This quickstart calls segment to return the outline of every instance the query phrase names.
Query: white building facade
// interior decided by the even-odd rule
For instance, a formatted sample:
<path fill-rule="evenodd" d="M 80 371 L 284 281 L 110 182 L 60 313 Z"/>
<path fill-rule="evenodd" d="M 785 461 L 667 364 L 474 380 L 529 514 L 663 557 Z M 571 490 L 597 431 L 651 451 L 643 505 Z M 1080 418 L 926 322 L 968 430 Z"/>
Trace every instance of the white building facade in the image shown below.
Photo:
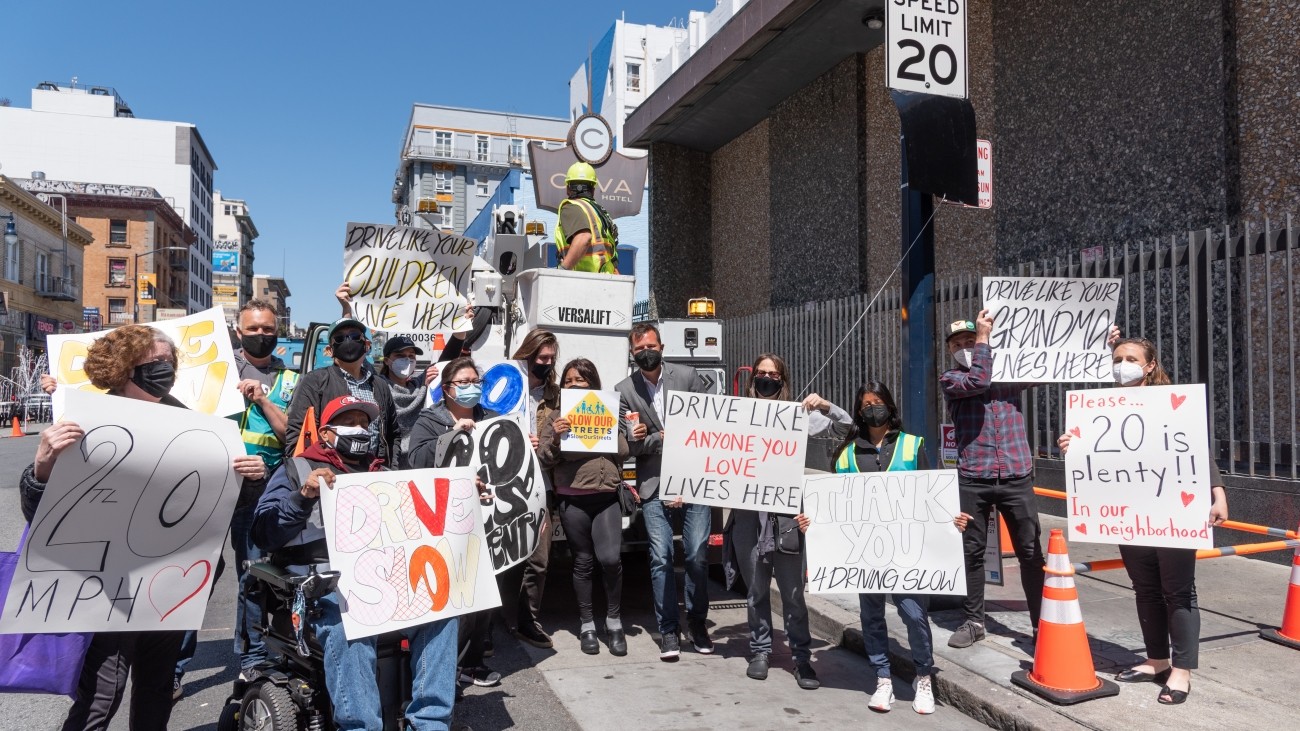
<path fill-rule="evenodd" d="M 32 108 L 0 107 L 0 162 L 5 172 L 24 177 L 38 170 L 53 179 L 154 187 L 194 231 L 198 239 L 189 255 L 189 312 L 212 307 L 213 179 L 217 167 L 195 124 L 136 118 L 122 98 L 111 88 L 74 83 L 68 85 L 43 82 L 32 91 Z"/>
<path fill-rule="evenodd" d="M 221 306 L 227 323 L 233 326 L 236 322 L 238 310 L 252 298 L 253 286 L 254 242 L 258 235 L 245 200 L 226 198 L 218 189 L 213 196 L 215 246 L 212 255 L 213 303 Z"/>

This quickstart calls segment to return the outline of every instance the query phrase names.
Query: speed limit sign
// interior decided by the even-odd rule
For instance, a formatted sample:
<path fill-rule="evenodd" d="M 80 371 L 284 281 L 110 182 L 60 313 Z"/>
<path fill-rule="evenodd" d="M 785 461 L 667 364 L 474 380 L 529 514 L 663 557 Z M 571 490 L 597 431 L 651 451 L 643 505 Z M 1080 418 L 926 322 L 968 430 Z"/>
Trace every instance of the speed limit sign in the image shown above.
<path fill-rule="evenodd" d="M 968 69 L 966 37 L 966 7 L 968 0 L 892 0 L 887 7 L 886 54 L 887 58 L 887 86 L 892 89 L 961 98 L 968 98 Z"/>

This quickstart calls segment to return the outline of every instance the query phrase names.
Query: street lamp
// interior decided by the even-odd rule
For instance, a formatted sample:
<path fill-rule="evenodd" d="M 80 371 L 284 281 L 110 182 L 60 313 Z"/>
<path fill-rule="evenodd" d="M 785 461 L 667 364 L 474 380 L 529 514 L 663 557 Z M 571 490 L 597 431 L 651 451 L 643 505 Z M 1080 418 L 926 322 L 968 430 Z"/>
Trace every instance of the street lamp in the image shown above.
<path fill-rule="evenodd" d="M 189 251 L 189 247 L 167 246 L 140 253 L 134 255 L 132 288 L 133 296 L 133 323 L 138 324 L 139 288 L 138 273 L 139 259 L 140 257 L 165 251 Z"/>
<path fill-rule="evenodd" d="M 15 218 L 13 213 L 0 215 L 0 218 L 8 218 L 7 222 L 5 226 L 4 241 L 7 246 L 15 246 L 18 242 L 18 238 L 15 225 Z"/>

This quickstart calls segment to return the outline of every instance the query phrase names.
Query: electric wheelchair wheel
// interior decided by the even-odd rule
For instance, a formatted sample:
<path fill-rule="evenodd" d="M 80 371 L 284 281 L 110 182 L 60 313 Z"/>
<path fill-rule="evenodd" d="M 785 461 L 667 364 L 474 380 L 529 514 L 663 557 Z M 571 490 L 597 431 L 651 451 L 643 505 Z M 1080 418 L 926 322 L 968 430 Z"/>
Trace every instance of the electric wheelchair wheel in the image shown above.
<path fill-rule="evenodd" d="M 246 693 L 239 707 L 239 728 L 243 731 L 299 731 L 301 724 L 300 712 L 287 690 L 270 682 L 261 682 L 251 687 Z"/>
<path fill-rule="evenodd" d="M 236 701 L 229 701 L 222 708 L 217 724 L 217 731 L 239 731 L 239 721 L 240 703 Z"/>

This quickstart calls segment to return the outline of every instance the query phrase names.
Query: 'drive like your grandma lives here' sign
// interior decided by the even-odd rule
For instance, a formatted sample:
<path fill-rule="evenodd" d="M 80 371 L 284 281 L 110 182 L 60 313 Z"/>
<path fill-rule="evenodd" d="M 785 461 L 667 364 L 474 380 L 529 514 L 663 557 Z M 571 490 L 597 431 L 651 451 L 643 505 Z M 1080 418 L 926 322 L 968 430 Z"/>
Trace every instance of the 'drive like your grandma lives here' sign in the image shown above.
<path fill-rule="evenodd" d="M 1110 329 L 1115 320 L 1121 284 L 1120 279 L 1078 279 L 1022 277 L 985 277 L 982 281 L 983 302 L 994 322 L 990 340 L 994 361 L 992 380 L 998 382 L 1044 383 L 1053 382 L 1112 382 L 1111 352 L 1107 345 Z"/>
<path fill-rule="evenodd" d="M 664 400 L 666 413 L 659 497 L 667 503 L 681 497 L 685 502 L 794 515 L 800 512 L 807 437 L 807 415 L 800 403 L 684 392 L 669 392 Z"/>

